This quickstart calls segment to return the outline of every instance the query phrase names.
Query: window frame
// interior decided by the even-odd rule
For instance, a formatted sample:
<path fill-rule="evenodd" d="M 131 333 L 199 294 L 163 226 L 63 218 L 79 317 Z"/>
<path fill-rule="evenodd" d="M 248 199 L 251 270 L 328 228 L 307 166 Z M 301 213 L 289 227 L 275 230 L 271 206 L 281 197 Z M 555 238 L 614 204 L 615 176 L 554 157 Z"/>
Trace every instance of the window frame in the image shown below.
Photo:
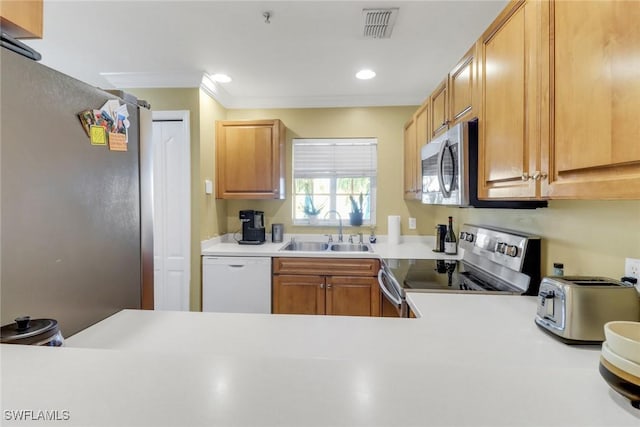
<path fill-rule="evenodd" d="M 378 165 L 378 143 L 377 138 L 292 138 L 292 184 L 291 189 L 292 199 L 291 218 L 294 226 L 339 226 L 338 214 L 336 216 L 337 200 L 343 194 L 338 194 L 337 182 L 339 178 L 369 178 L 369 191 L 365 196 L 369 206 L 369 218 L 363 218 L 362 226 L 370 227 L 376 225 L 376 204 Z M 296 145 L 317 144 L 324 141 L 331 143 L 350 145 L 360 145 L 367 146 L 369 150 L 373 147 L 373 160 L 371 164 L 375 167 L 374 172 L 362 173 L 355 169 L 345 174 L 332 169 L 325 174 L 300 171 L 296 174 Z M 304 193 L 296 193 L 296 179 L 329 179 L 329 203 L 322 211 L 315 221 L 311 221 L 308 217 L 296 218 L 296 199 Z M 342 215 L 341 220 L 343 226 L 350 226 L 350 217 Z M 354 193 L 354 197 L 359 196 Z M 329 216 L 325 216 L 330 212 Z"/>

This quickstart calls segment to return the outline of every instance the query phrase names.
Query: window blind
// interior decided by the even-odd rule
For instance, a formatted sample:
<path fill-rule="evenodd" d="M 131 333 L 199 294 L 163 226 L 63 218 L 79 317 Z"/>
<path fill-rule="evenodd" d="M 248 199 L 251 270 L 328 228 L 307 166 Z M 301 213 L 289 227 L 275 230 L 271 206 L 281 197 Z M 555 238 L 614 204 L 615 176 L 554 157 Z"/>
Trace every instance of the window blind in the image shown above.
<path fill-rule="evenodd" d="M 303 178 L 325 177 L 334 175 L 347 177 L 352 176 L 376 176 L 377 170 L 377 138 L 360 138 L 346 139 L 293 139 L 293 167 L 294 177 Z"/>

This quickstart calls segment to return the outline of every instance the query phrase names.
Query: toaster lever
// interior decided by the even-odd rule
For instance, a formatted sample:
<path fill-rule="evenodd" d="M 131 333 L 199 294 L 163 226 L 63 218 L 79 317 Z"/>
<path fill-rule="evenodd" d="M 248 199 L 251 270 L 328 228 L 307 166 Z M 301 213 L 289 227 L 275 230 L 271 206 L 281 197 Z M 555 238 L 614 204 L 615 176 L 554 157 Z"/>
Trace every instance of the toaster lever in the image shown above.
<path fill-rule="evenodd" d="M 554 311 L 554 303 L 555 293 L 552 289 L 548 291 L 542 291 L 539 293 L 540 301 L 540 306 L 545 308 L 544 317 L 548 319 L 553 319 Z M 549 300 L 548 302 L 547 304 L 547 300 Z"/>
<path fill-rule="evenodd" d="M 552 299 L 555 297 L 555 293 L 552 289 L 551 291 L 541 291 L 539 295 L 541 300 L 540 302 L 542 306 L 544 306 L 547 299 Z"/>

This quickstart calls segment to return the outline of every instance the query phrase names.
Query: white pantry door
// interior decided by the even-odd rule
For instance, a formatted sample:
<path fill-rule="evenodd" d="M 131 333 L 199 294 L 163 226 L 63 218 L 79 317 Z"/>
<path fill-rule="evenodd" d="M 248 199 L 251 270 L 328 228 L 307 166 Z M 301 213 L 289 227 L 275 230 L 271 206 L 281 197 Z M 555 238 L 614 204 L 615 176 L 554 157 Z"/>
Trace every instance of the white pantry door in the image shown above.
<path fill-rule="evenodd" d="M 189 310 L 190 266 L 190 154 L 189 111 L 153 111 L 153 163 L 154 235 L 154 310 Z"/>

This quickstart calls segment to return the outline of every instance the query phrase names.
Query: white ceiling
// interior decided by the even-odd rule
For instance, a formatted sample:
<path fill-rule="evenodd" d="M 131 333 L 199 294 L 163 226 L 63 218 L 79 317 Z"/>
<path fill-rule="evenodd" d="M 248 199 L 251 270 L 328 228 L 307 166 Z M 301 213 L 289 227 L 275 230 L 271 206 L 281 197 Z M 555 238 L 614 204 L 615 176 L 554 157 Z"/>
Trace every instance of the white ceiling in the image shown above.
<path fill-rule="evenodd" d="M 44 0 L 44 39 L 24 41 L 43 55 L 42 63 L 96 86 L 104 88 L 161 87 L 199 87 L 203 73 L 226 73 L 234 79 L 231 83 L 218 84 L 218 99 L 226 108 L 274 108 L 409 105 L 419 105 L 505 6 L 507 0 L 453 1 L 209 1 L 76 1 Z M 365 39 L 362 35 L 362 8 L 399 7 L 397 20 L 391 39 Z M 354 75 L 361 68 L 372 68 L 378 76 L 370 81 L 358 81 Z M 267 24 L 263 16 L 264 11 L 271 11 L 271 23 Z"/>

